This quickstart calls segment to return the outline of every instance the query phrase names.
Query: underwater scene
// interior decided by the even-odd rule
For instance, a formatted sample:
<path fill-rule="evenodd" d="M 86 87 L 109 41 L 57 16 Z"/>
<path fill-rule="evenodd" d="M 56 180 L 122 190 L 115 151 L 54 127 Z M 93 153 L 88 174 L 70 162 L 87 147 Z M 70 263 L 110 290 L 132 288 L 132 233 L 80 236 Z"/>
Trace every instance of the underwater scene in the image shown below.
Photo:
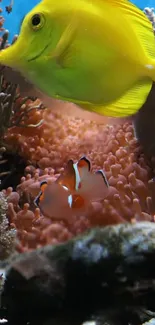
<path fill-rule="evenodd" d="M 0 0 L 0 208 L 0 323 L 11 325 L 155 325 L 155 8 L 155 0 L 136 0 L 132 2 L 125 0 Z"/>

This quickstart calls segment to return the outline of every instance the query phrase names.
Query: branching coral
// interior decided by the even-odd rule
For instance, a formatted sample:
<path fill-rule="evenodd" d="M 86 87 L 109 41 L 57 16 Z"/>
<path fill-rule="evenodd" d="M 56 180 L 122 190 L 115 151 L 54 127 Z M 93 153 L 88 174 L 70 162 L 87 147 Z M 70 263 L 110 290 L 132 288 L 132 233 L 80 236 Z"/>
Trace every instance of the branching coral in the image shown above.
<path fill-rule="evenodd" d="M 33 128 L 34 127 L 38 127 L 42 122 L 41 115 L 40 117 L 39 113 L 36 119 L 38 118 L 38 123 L 34 124 L 30 122 L 29 124 L 28 121 L 29 119 L 32 120 L 32 116 L 31 112 L 34 111 L 38 111 L 38 112 L 44 108 L 41 102 L 40 102 L 34 98 L 28 96 L 21 98 L 19 91 L 19 87 L 16 83 L 15 77 L 14 80 L 14 84 L 8 81 L 7 82 L 3 75 L 7 76 L 12 73 L 14 78 L 17 72 L 11 72 L 11 69 L 5 67 L 1 67 L 0 74 L 1 79 L 0 80 L 0 105 L 1 123 L 0 128 L 1 132 L 0 136 L 2 139 L 2 136 L 7 129 L 11 127 L 24 127 L 28 128 L 29 127 Z M 7 45 L 8 33 L 6 30 L 2 37 L 0 48 L 1 49 L 5 48 Z M 15 41 L 16 37 L 15 39 L 12 41 Z"/>
<path fill-rule="evenodd" d="M 17 81 L 15 75 L 16 73 L 12 71 L 9 68 L 0 66 L 0 71 L 0 126 L 0 176 L 4 186 L 5 182 L 7 184 L 6 180 L 10 174 L 12 178 L 12 174 L 16 169 L 17 165 L 12 166 L 13 162 L 17 161 L 16 156 L 16 146 L 13 150 L 13 154 L 15 157 L 11 160 L 12 148 L 8 146 L 6 147 L 6 142 L 4 145 L 4 141 L 3 137 L 6 131 L 11 127 L 16 127 L 27 128 L 31 127 L 31 130 L 36 127 L 42 124 L 42 109 L 44 108 L 41 102 L 30 96 L 20 97 L 19 87 L 16 81 Z M 2 49 L 9 45 L 8 42 L 8 31 L 5 31 L 0 41 L 0 49 Z M 14 83 L 7 79 L 8 74 L 9 76 L 13 75 L 12 79 Z M 17 39 L 15 35 L 13 42 Z M 25 86 L 26 81 L 23 81 Z M 19 156 L 19 163 L 21 160 Z M 19 167 L 18 170 L 22 168 Z M 2 22 L 3 25 L 3 19 Z M 1 186 L 2 189 L 2 183 Z"/>
<path fill-rule="evenodd" d="M 32 121 L 29 126 L 28 119 L 33 120 L 31 114 L 32 110 L 41 112 L 39 111 L 45 107 L 37 99 L 30 96 L 21 97 L 20 95 L 18 81 L 22 81 L 24 85 L 28 85 L 24 78 L 18 76 L 18 74 L 7 67 L 1 66 L 0 69 L 0 113 L 1 117 L 0 126 L 0 139 L 8 128 L 16 126 L 25 127 L 38 127 L 43 122 L 40 115 L 36 117 L 37 122 L 35 126 Z M 9 32 L 5 30 L 0 41 L 0 50 L 4 49 L 5 47 L 9 46 L 8 40 Z M 12 43 L 16 42 L 17 36 L 15 36 Z M 10 80 L 6 77 L 10 75 Z M 4 22 L 2 18 L 2 27 Z M 12 7 L 12 1 L 10 5 Z"/>

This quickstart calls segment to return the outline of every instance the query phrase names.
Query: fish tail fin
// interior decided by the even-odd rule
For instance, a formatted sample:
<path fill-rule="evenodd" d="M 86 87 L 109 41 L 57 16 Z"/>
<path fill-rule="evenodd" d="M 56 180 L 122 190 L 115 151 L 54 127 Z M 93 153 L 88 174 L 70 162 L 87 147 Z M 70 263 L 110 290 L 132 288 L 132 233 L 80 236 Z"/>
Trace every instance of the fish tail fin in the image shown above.
<path fill-rule="evenodd" d="M 128 18 L 131 25 L 130 29 L 130 33 L 128 34 L 129 38 L 128 39 L 128 43 L 126 43 L 127 49 L 131 38 L 132 44 L 130 47 L 130 58 L 132 55 L 133 62 L 135 62 L 137 67 L 140 66 L 139 72 L 141 77 L 147 76 L 155 82 L 155 37 L 153 29 L 152 23 L 145 13 L 132 3 L 131 1 L 113 0 L 115 3 L 115 5 L 119 5 L 125 16 Z M 125 52 L 125 47 L 124 50 Z"/>

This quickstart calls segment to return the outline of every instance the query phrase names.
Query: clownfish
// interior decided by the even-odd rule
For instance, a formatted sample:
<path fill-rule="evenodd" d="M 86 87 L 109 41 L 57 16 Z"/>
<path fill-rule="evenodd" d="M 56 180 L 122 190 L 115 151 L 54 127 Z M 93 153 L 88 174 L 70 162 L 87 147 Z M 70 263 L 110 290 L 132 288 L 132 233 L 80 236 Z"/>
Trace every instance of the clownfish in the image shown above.
<path fill-rule="evenodd" d="M 95 173 L 91 173 L 91 166 L 90 162 L 86 157 L 82 157 L 77 163 L 74 163 L 73 160 L 69 160 L 66 167 L 63 172 L 56 181 L 57 182 L 49 183 L 46 180 L 40 183 L 40 193 L 36 198 L 34 202 L 36 206 L 40 208 L 41 212 L 48 217 L 53 217 L 57 219 L 63 219 L 68 218 L 72 215 L 78 215 L 83 213 L 87 211 L 88 206 L 92 200 L 102 200 L 108 195 L 109 191 L 109 185 L 104 173 L 101 169 Z"/>

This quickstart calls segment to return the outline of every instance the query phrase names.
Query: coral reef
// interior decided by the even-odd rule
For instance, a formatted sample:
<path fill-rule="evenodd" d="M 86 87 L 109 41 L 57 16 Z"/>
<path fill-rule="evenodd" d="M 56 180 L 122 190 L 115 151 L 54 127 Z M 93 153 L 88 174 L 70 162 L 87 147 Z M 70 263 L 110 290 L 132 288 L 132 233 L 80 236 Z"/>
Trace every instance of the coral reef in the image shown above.
<path fill-rule="evenodd" d="M 14 86 L 12 95 L 8 97 L 12 91 L 10 91 L 12 85 L 4 76 L 8 77 L 13 72 L 3 67 L 2 73 L 2 90 L 4 101 L 8 103 L 8 98 L 12 98 L 7 107 L 8 116 L 5 116 L 5 110 L 1 111 L 4 115 L 3 122 L 3 138 L 1 135 L 2 142 L 9 151 L 16 155 L 18 154 L 27 164 L 24 175 L 21 179 L 21 183 L 15 188 L 12 184 L 3 192 L 9 203 L 8 210 L 9 221 L 12 227 L 14 226 L 17 230 L 19 241 L 18 250 L 23 251 L 36 248 L 49 243 L 52 244 L 67 240 L 91 227 L 128 222 L 133 222 L 145 220 L 150 221 L 154 221 L 155 208 L 153 195 L 154 189 L 154 181 L 150 181 L 154 173 L 152 166 L 148 162 L 138 142 L 135 137 L 134 130 L 131 122 L 127 122 L 123 124 L 108 125 L 87 119 L 75 118 L 67 117 L 59 113 L 52 112 L 52 107 L 44 109 L 41 103 L 38 99 L 32 99 L 29 95 L 23 98 L 20 95 L 18 86 Z M 69 159 L 76 161 L 84 155 L 91 160 L 93 170 L 103 169 L 110 185 L 109 194 L 105 199 L 99 202 L 91 202 L 88 210 L 86 214 L 64 218 L 63 212 L 55 219 L 51 212 L 51 218 L 42 215 L 38 208 L 35 207 L 34 201 L 40 190 L 40 182 L 44 180 L 55 181 L 63 171 L 65 166 Z M 7 33 L 2 37 L 1 48 L 7 46 Z M 57 107 L 62 106 L 67 110 L 67 104 L 59 103 Z M 29 85 L 26 84 L 26 88 L 29 94 Z M 73 104 L 70 109 L 74 110 L 75 106 Z"/>
<path fill-rule="evenodd" d="M 152 8 L 146 7 L 144 10 L 144 12 L 152 23 L 154 31 L 155 31 L 155 13 L 154 8 Z"/>
<path fill-rule="evenodd" d="M 3 26 L 4 22 L 4 19 L 2 15 L 0 15 L 0 33 L 1 32 L 5 31 L 4 30 Z M 2 9 L 0 7 L 0 14 L 2 13 Z"/>
<path fill-rule="evenodd" d="M 15 251 L 16 241 L 16 232 L 15 228 L 11 229 L 10 230 L 9 223 L 7 216 L 7 213 L 8 205 L 7 201 L 3 192 L 0 192 L 0 260 L 6 259 L 10 255 Z"/>

